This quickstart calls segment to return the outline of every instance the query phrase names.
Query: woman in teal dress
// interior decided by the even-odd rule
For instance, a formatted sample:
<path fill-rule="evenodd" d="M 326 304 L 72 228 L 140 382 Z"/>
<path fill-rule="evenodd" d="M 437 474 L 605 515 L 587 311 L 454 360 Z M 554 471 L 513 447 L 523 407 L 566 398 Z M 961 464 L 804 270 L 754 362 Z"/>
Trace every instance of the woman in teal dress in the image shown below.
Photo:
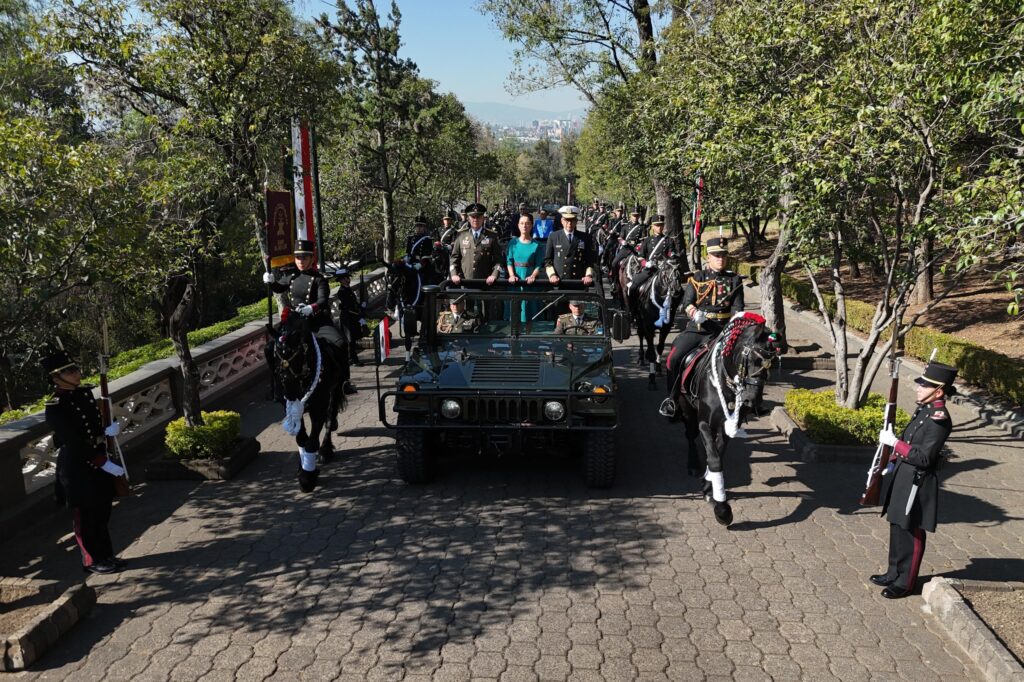
<path fill-rule="evenodd" d="M 543 260 L 543 255 L 540 244 L 534 241 L 532 237 L 533 227 L 533 219 L 531 214 L 525 214 L 520 217 L 518 224 L 519 237 L 509 242 L 507 250 L 507 265 L 509 276 L 509 283 L 533 284 L 539 275 Z M 521 316 L 521 322 L 527 322 L 539 309 L 539 301 L 527 301 L 522 303 Z"/>

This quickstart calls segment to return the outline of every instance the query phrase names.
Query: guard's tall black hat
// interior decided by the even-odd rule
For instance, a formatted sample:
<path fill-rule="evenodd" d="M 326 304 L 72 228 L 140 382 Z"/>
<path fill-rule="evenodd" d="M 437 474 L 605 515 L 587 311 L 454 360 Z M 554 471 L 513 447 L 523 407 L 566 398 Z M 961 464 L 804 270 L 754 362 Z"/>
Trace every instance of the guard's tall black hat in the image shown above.
<path fill-rule="evenodd" d="M 708 254 L 720 254 L 724 255 L 728 253 L 728 240 L 723 237 L 714 237 L 707 240 L 706 246 Z"/>
<path fill-rule="evenodd" d="M 479 203 L 470 203 L 464 210 L 467 215 L 477 216 L 486 214 L 487 209 L 483 204 Z"/>
<path fill-rule="evenodd" d="M 625 203 L 620 201 L 616 206 L 616 210 L 625 210 Z"/>
<path fill-rule="evenodd" d="M 414 226 L 423 225 L 427 225 L 427 218 L 423 213 L 419 213 L 416 217 L 414 221 Z"/>
<path fill-rule="evenodd" d="M 652 217 L 651 222 L 652 225 L 664 225 L 666 221 L 665 220 L 665 216 L 661 214 L 657 214 Z"/>
<path fill-rule="evenodd" d="M 315 253 L 315 245 L 313 241 L 300 239 L 301 240 L 296 240 L 294 247 L 294 255 L 309 255 Z"/>
<path fill-rule="evenodd" d="M 949 394 L 956 392 L 953 384 L 959 371 L 954 367 L 939 362 L 931 361 L 926 367 L 924 374 L 916 379 L 915 382 L 920 385 L 930 387 L 942 387 Z"/>
<path fill-rule="evenodd" d="M 631 215 L 641 215 L 641 208 L 639 204 L 635 204 L 631 213 Z"/>
<path fill-rule="evenodd" d="M 77 366 L 77 363 L 63 350 L 55 350 L 51 355 L 44 357 L 41 361 L 42 368 L 49 374 L 57 373 L 69 368 Z"/>

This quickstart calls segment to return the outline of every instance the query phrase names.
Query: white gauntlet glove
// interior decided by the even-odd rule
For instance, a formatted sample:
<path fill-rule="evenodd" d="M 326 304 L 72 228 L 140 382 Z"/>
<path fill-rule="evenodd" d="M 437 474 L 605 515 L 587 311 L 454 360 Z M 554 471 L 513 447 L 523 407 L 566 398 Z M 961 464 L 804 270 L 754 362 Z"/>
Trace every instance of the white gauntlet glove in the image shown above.
<path fill-rule="evenodd" d="M 297 312 L 304 317 L 308 317 L 313 315 L 314 311 L 313 307 L 309 304 L 305 304 L 297 307 Z"/>
<path fill-rule="evenodd" d="M 114 421 L 104 430 L 104 436 L 112 438 L 117 437 L 121 431 L 119 422 Z"/>
<path fill-rule="evenodd" d="M 707 313 L 702 310 L 695 310 L 693 314 L 692 319 L 696 324 L 700 324 L 707 320 Z"/>
<path fill-rule="evenodd" d="M 647 262 L 644 267 L 649 270 L 654 269 L 656 266 L 654 262 L 652 261 L 647 261 Z"/>
<path fill-rule="evenodd" d="M 879 432 L 879 441 L 882 445 L 890 447 L 894 446 L 898 442 L 898 438 L 895 435 L 891 427 L 886 428 Z"/>
<path fill-rule="evenodd" d="M 272 284 L 275 280 L 273 274 L 269 272 L 265 272 L 262 277 L 263 282 L 266 284 Z"/>
<path fill-rule="evenodd" d="M 422 264 L 418 262 L 414 264 L 413 263 L 413 268 L 418 271 L 422 269 Z"/>
<path fill-rule="evenodd" d="M 113 476 L 118 477 L 122 476 L 125 472 L 124 468 L 108 459 L 101 467 L 103 471 Z"/>

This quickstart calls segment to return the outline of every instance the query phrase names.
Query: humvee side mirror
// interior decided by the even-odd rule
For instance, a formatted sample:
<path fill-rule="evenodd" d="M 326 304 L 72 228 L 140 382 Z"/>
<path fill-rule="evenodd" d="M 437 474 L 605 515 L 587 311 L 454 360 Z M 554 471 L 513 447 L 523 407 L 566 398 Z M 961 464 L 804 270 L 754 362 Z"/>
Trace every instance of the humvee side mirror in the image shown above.
<path fill-rule="evenodd" d="M 612 319 L 612 337 L 617 342 L 621 342 L 629 339 L 631 332 L 631 326 L 628 318 L 621 312 L 614 312 Z"/>

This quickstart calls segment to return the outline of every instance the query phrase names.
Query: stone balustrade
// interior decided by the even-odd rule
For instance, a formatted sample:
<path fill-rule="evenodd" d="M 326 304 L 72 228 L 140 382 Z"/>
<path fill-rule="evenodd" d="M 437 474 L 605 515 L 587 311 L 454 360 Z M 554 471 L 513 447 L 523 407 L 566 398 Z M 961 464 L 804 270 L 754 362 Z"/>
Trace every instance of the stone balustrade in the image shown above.
<path fill-rule="evenodd" d="M 182 377 L 178 360 L 173 357 L 152 362 L 126 376 L 108 383 L 113 415 L 121 424 L 122 434 L 118 439 L 123 448 L 162 432 L 167 423 L 181 415 Z M 41 412 L 0 426 L 0 512 L 16 506 L 33 493 L 54 483 L 56 453 L 52 435 Z M 231 333 L 191 349 L 200 377 L 200 398 L 205 406 L 247 385 L 261 375 L 267 376 L 263 349 L 266 342 L 266 320 L 251 322 Z M 361 277 L 366 287 L 367 304 L 370 309 L 382 308 L 385 296 L 384 270 L 382 268 Z M 358 290 L 360 278 L 356 278 L 352 286 Z"/>

